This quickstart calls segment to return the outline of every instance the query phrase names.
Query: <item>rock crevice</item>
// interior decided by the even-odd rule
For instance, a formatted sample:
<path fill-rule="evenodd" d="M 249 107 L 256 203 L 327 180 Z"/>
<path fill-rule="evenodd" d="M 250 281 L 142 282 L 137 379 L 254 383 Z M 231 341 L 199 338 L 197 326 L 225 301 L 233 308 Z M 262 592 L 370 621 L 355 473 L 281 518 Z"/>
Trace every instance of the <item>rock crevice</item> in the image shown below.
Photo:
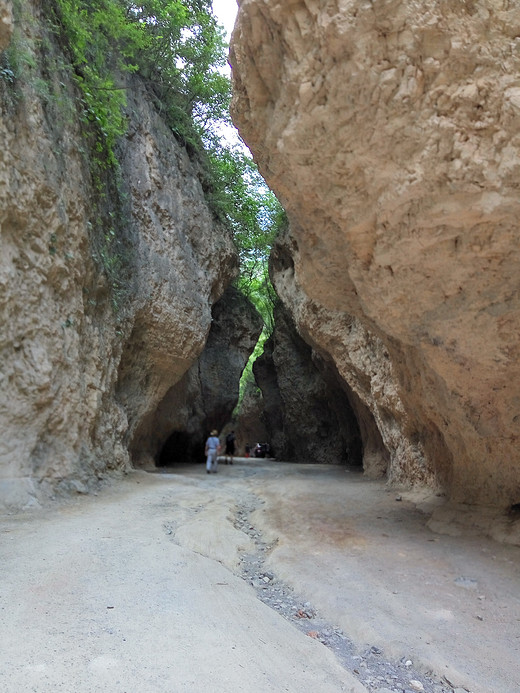
<path fill-rule="evenodd" d="M 356 417 L 347 394 L 341 387 L 340 380 L 332 365 L 324 360 L 307 345 L 298 334 L 290 315 L 282 305 L 278 305 L 274 312 L 274 332 L 265 345 L 263 355 L 254 363 L 253 370 L 256 381 L 262 390 L 264 405 L 263 418 L 267 429 L 269 442 L 278 460 L 334 464 L 347 463 L 353 465 L 362 464 L 361 438 Z"/>
<path fill-rule="evenodd" d="M 131 446 L 131 453 L 136 466 L 149 468 L 156 464 L 169 465 L 180 462 L 202 462 L 204 458 L 204 443 L 209 432 L 214 428 L 221 432 L 222 428 L 231 421 L 233 411 L 238 401 L 240 377 L 263 327 L 263 321 L 254 307 L 242 293 L 233 287 L 228 287 L 221 298 L 213 307 L 211 328 L 204 349 L 199 357 L 178 382 L 171 386 L 154 411 L 142 420 Z"/>

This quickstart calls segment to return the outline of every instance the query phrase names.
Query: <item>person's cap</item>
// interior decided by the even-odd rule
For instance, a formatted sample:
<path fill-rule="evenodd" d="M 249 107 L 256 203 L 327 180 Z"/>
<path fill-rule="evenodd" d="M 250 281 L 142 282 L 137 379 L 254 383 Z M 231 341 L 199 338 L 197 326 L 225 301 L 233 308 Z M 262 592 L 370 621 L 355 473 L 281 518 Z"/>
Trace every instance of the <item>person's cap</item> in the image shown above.
<path fill-rule="evenodd" d="M 214 429 L 214 430 L 211 431 L 211 435 L 214 436 L 216 436 L 218 433 L 218 431 Z"/>

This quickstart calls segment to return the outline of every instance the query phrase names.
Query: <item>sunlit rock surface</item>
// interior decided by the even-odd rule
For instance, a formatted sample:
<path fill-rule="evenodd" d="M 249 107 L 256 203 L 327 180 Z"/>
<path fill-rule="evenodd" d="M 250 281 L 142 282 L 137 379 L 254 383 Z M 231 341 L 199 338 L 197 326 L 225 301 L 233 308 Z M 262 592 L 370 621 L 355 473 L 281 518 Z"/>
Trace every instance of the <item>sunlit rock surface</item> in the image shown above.
<path fill-rule="evenodd" d="M 389 476 L 399 481 L 422 481 L 445 488 L 453 500 L 505 506 L 520 502 L 520 468 L 517 438 L 520 409 L 518 242 L 520 151 L 520 14 L 515 3 L 478 0 L 463 2 L 400 0 L 376 1 L 242 0 L 233 39 L 234 119 L 266 178 L 287 209 L 292 227 L 273 275 L 279 293 L 290 308 L 303 337 L 333 358 L 338 369 L 373 415 L 391 458 Z"/>

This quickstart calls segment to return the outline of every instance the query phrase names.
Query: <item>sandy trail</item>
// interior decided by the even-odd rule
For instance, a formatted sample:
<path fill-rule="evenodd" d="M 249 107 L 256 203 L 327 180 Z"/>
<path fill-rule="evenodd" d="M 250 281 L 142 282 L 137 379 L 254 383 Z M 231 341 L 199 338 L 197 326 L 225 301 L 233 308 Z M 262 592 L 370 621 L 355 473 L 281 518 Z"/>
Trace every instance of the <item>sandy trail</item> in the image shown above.
<path fill-rule="evenodd" d="M 274 691 L 361 692 L 368 690 L 340 665 L 329 649 L 299 631 L 256 597 L 255 589 L 239 577 L 242 556 L 254 553 L 254 532 L 259 531 L 268 543 L 265 564 L 325 617 L 351 635 L 360 647 L 377 646 L 386 658 L 405 658 L 475 693 L 517 693 L 520 689 L 520 635 L 519 550 L 489 541 L 435 535 L 425 527 L 426 517 L 405 499 L 400 502 L 384 486 L 338 468 L 239 460 L 234 466 L 220 466 L 218 475 L 206 476 L 202 465 L 179 468 L 155 476 L 137 472 L 93 497 L 77 499 L 52 509 L 1 519 L 0 690 L 7 693 L 60 691 L 125 693 Z M 237 506 L 252 508 L 250 536 L 236 526 Z"/>

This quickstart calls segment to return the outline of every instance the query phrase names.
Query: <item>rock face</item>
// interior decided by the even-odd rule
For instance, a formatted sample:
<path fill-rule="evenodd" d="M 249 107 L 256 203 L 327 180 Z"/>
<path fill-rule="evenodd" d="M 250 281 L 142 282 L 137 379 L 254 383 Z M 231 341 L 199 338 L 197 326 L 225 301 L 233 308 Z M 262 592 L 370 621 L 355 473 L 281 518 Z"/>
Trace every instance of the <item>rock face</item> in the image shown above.
<path fill-rule="evenodd" d="M 204 442 L 211 429 L 216 428 L 220 431 L 230 420 L 238 399 L 240 377 L 263 327 L 262 318 L 247 298 L 233 287 L 229 287 L 213 308 L 211 329 L 203 352 L 180 381 L 170 388 L 157 408 L 151 415 L 143 419 L 131 447 L 132 457 L 138 466 L 149 467 L 157 464 L 166 465 L 176 462 L 203 461 Z"/>
<path fill-rule="evenodd" d="M 517 78 L 520 65 L 520 15 L 514 3 L 483 0 L 461 3 L 392 0 L 384 1 L 242 0 L 233 39 L 234 119 L 265 177 L 288 211 L 292 228 L 278 249 L 274 280 L 302 335 L 317 349 L 332 356 L 338 370 L 372 414 L 390 457 L 390 477 L 398 481 L 419 481 L 442 486 L 454 500 L 507 507 L 520 501 L 520 467 L 517 441 L 520 412 L 520 368 L 517 218 L 519 214 L 518 178 L 520 171 L 520 89 Z"/>
<path fill-rule="evenodd" d="M 146 96 L 143 86 L 135 77 L 127 84 L 129 129 L 127 140 L 121 143 L 121 181 L 101 180 L 105 202 L 99 199 L 100 180 L 94 181 L 79 116 L 75 111 L 76 92 L 71 84 L 60 84 L 60 98 L 49 98 L 38 89 L 40 75 L 32 73 L 12 85 L 0 80 L 0 214 L 1 236 L 0 283 L 1 342 L 0 449 L 0 500 L 6 507 L 21 507 L 59 489 L 86 491 L 92 479 L 111 469 L 123 469 L 130 463 L 129 450 L 141 420 L 154 411 L 172 385 L 179 381 L 203 349 L 211 322 L 211 308 L 235 273 L 236 253 L 228 233 L 216 223 L 204 199 L 198 167 L 180 147 Z M 38 13 L 40 3 L 24 3 L 26 31 L 24 50 L 31 52 L 37 65 L 48 65 L 52 35 L 46 35 Z M 44 37 L 46 54 L 40 53 Z"/>
<path fill-rule="evenodd" d="M 263 354 L 255 363 L 253 367 L 255 378 L 262 391 L 264 402 L 264 419 L 270 444 L 277 459 L 289 461 L 336 464 L 340 463 L 361 464 L 361 438 L 356 418 L 346 394 L 339 385 L 339 379 L 328 364 L 315 354 L 297 333 L 289 314 L 280 306 L 275 309 L 275 328 L 272 336 L 266 343 Z"/>
<path fill-rule="evenodd" d="M 291 453 L 284 431 L 283 423 L 284 405 L 277 377 L 277 373 L 273 358 L 273 342 L 270 338 L 264 345 L 263 354 L 253 363 L 253 374 L 262 394 L 262 409 L 260 416 L 265 428 L 266 437 L 254 441 L 253 446 L 258 442 L 268 442 L 273 455 L 282 460 L 290 459 Z"/>
<path fill-rule="evenodd" d="M 289 253 L 292 245 L 289 234 L 278 239 L 274 248 L 271 261 L 272 274 L 279 292 L 298 324 L 302 335 L 315 351 L 333 357 L 337 372 L 348 387 L 349 400 L 355 413 L 362 433 L 363 445 L 363 465 L 367 475 L 377 478 L 386 473 L 390 482 L 397 484 L 435 484 L 436 480 L 431 468 L 422 440 L 435 440 L 435 436 L 419 436 L 415 423 L 404 409 L 402 391 L 388 350 L 382 341 L 369 332 L 360 320 L 342 311 L 328 311 L 315 301 L 308 299 L 295 283 L 292 260 Z"/>
<path fill-rule="evenodd" d="M 126 438 L 128 447 L 132 449 L 134 433 L 142 420 L 152 414 L 171 386 L 178 381 L 191 366 L 205 346 L 212 320 L 211 309 L 236 271 L 237 258 L 229 235 L 223 227 L 215 223 L 204 199 L 198 176 L 199 172 L 153 112 L 142 105 L 147 103 L 145 91 L 134 88 L 128 103 L 129 112 L 136 114 L 128 133 L 130 143 L 122 152 L 122 171 L 131 188 L 131 218 L 134 222 L 134 275 L 136 302 L 132 331 L 125 343 L 119 367 L 116 397 L 128 413 L 130 423 Z"/>
<path fill-rule="evenodd" d="M 10 1 L 9 3 L 4 0 L 0 0 L 0 51 L 6 49 L 9 44 L 13 29 L 12 7 Z"/>
<path fill-rule="evenodd" d="M 236 422 L 233 424 L 236 432 L 236 446 L 239 455 L 245 455 L 247 444 L 252 450 L 258 442 L 266 442 L 269 438 L 265 425 L 264 418 L 265 404 L 261 390 L 257 387 L 256 382 L 249 382 L 245 390 Z"/>
<path fill-rule="evenodd" d="M 207 429 L 216 428 L 221 430 L 224 425 L 229 422 L 239 396 L 239 384 L 242 373 L 263 329 L 263 319 L 253 305 L 240 291 L 230 287 L 213 309 L 213 320 L 207 343 L 199 361 L 201 392 L 207 414 Z"/>

